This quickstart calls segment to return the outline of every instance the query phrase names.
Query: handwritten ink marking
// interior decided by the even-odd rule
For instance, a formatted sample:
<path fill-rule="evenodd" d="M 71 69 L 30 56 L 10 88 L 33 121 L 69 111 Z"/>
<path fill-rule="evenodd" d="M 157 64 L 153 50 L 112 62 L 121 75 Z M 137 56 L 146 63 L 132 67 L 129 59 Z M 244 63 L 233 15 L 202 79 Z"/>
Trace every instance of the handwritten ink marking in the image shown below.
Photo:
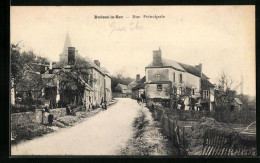
<path fill-rule="evenodd" d="M 132 22 L 129 24 L 127 25 L 129 26 L 118 26 L 116 22 L 112 22 L 110 25 L 111 30 L 109 34 L 110 37 L 113 33 L 118 32 L 128 31 L 141 30 L 143 29 L 143 27 L 139 22 L 139 21 L 136 22 Z"/>
<path fill-rule="evenodd" d="M 116 22 L 114 22 L 110 24 L 111 31 L 109 35 L 109 36 L 113 33 L 115 32 L 113 31 L 127 31 L 126 28 L 127 27 L 122 26 L 118 26 L 117 27 Z"/>
<path fill-rule="evenodd" d="M 139 24 L 139 21 L 135 22 L 131 22 L 130 25 L 130 30 L 140 30 L 144 28 Z"/>

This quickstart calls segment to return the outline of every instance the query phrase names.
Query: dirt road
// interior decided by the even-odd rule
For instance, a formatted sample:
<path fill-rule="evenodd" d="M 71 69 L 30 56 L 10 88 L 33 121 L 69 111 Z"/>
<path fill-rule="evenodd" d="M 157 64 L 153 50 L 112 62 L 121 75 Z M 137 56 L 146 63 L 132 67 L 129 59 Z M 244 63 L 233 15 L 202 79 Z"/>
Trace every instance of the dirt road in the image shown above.
<path fill-rule="evenodd" d="M 169 155 L 173 154 L 169 148 L 166 140 L 159 131 L 161 129 L 155 125 L 156 123 L 151 116 L 151 114 L 147 108 L 138 104 L 135 100 L 127 98 L 119 98 L 117 103 L 111 106 L 106 110 L 99 113 L 93 117 L 87 119 L 79 124 L 72 127 L 63 129 L 57 132 L 51 133 L 39 138 L 20 143 L 11 147 L 11 155 Z M 143 127 L 139 128 L 141 124 Z"/>
<path fill-rule="evenodd" d="M 141 109 L 140 104 L 139 106 L 135 100 L 124 98 L 126 99 L 118 99 L 118 102 L 110 107 L 105 111 L 103 111 L 95 116 L 90 118 L 83 122 L 75 126 L 69 128 L 63 129 L 60 131 L 46 135 L 45 136 L 21 143 L 17 145 L 13 145 L 11 148 L 11 154 L 14 155 L 115 155 L 118 147 L 123 147 L 126 141 L 132 137 L 133 131 L 132 123 L 137 115 L 139 109 Z"/>

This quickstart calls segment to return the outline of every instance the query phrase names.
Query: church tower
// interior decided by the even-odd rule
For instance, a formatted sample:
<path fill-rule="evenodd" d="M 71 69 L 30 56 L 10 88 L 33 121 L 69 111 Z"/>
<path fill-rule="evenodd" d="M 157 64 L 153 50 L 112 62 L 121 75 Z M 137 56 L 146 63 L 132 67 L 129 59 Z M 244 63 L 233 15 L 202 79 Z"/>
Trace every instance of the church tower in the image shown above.
<path fill-rule="evenodd" d="M 60 60 L 60 62 L 64 62 L 67 63 L 68 61 L 68 47 L 72 47 L 71 44 L 70 38 L 68 32 L 67 33 L 64 45 L 63 51 L 59 54 Z"/>

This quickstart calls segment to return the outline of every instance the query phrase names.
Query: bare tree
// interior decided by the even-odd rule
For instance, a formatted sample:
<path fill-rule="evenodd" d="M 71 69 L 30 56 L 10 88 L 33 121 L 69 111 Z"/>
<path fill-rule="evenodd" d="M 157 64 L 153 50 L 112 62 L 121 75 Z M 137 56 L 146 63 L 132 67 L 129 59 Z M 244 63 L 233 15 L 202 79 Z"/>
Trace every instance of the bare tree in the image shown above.
<path fill-rule="evenodd" d="M 234 82 L 234 80 L 232 79 L 223 72 L 220 77 L 217 85 L 217 89 L 215 91 L 215 109 L 214 109 L 218 116 L 217 115 L 218 120 L 221 120 L 222 116 L 224 116 L 229 110 L 230 112 L 230 105 L 235 96 L 236 92 L 233 88 Z"/>

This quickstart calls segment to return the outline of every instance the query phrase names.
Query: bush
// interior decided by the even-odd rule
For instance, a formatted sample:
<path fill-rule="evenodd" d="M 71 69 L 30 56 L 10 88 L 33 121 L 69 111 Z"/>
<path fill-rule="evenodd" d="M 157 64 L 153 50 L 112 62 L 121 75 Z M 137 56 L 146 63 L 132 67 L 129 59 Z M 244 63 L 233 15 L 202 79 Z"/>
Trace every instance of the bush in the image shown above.
<path fill-rule="evenodd" d="M 40 136 L 44 134 L 52 132 L 53 130 L 44 126 L 39 123 L 36 123 L 32 122 L 28 124 L 25 124 L 27 123 L 16 125 L 12 125 L 12 131 L 13 137 L 14 137 L 16 141 L 24 140 L 28 140 L 38 136 Z"/>
<path fill-rule="evenodd" d="M 234 110 L 232 111 L 228 110 L 224 110 L 220 111 L 216 110 L 214 111 L 212 117 L 216 119 L 216 120 L 220 122 L 231 123 L 248 124 L 253 122 L 256 121 L 256 112 L 251 110 L 245 109 L 244 108 L 240 110 Z"/>
<path fill-rule="evenodd" d="M 58 104 L 58 107 L 62 108 L 60 107 L 65 107 L 69 104 L 65 101 L 59 100 L 57 104 Z"/>

